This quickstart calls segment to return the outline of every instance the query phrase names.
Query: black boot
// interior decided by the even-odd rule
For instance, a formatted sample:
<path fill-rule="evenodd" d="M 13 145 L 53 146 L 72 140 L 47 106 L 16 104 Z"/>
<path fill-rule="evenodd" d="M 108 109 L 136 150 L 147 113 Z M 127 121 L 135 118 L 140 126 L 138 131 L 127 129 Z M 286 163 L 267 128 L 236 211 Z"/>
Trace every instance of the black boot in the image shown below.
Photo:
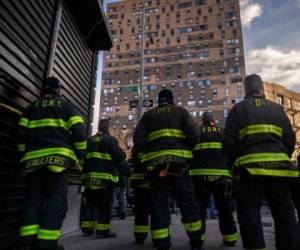
<path fill-rule="evenodd" d="M 223 243 L 225 246 L 234 247 L 236 242 L 237 241 L 229 241 L 231 242 L 227 241 L 223 241 Z"/>
<path fill-rule="evenodd" d="M 135 242 L 135 244 L 139 245 L 143 245 L 145 240 L 146 239 L 136 239 Z"/>

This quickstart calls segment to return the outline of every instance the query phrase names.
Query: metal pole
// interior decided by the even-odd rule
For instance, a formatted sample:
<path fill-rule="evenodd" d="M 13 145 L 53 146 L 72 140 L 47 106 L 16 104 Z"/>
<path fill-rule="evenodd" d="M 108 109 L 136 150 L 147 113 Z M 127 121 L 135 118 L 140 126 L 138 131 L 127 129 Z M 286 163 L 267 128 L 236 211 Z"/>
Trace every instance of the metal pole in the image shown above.
<path fill-rule="evenodd" d="M 144 71 L 144 43 L 145 29 L 144 24 L 145 26 L 145 5 L 144 0 L 142 2 L 142 10 L 141 23 L 142 27 L 141 42 L 141 49 L 140 53 L 141 53 L 140 57 L 141 63 L 140 75 L 139 92 L 139 97 L 138 114 L 138 119 L 140 119 L 142 115 L 143 111 L 143 89 Z"/>
<path fill-rule="evenodd" d="M 58 40 L 58 36 L 60 28 L 62 12 L 62 8 L 63 0 L 59 0 L 57 4 L 57 7 L 55 20 L 52 37 L 51 47 L 50 49 L 50 53 L 48 61 L 46 76 L 47 77 L 51 76 L 53 72 L 53 66 L 56 49 L 57 44 Z"/>

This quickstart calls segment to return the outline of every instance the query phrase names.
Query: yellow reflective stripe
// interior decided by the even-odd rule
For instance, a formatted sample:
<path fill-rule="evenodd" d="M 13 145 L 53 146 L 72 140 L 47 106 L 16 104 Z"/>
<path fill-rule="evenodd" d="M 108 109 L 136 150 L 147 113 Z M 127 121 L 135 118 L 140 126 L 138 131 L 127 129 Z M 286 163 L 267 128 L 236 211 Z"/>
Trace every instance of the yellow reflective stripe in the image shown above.
<path fill-rule="evenodd" d="M 74 117 L 70 117 L 67 123 L 68 128 L 70 128 L 76 124 L 80 123 L 84 123 L 84 121 L 82 117 L 80 116 L 72 116 Z"/>
<path fill-rule="evenodd" d="M 118 182 L 119 179 L 118 176 L 115 176 L 109 173 L 103 173 L 93 172 L 89 172 L 91 173 L 86 173 L 82 175 L 82 179 L 84 180 L 85 179 L 101 179 L 110 180 L 114 182 Z"/>
<path fill-rule="evenodd" d="M 148 233 L 149 229 L 148 225 L 135 225 L 134 230 L 135 233 Z"/>
<path fill-rule="evenodd" d="M 135 180 L 144 180 L 145 178 L 145 174 L 143 173 L 132 173 L 130 179 Z"/>
<path fill-rule="evenodd" d="M 27 118 L 23 117 L 21 117 L 18 124 L 19 126 L 28 127 L 29 121 Z"/>
<path fill-rule="evenodd" d="M 47 118 L 46 119 L 34 120 L 29 121 L 28 128 L 33 128 L 50 127 L 59 127 L 63 128 L 67 130 L 68 129 L 67 122 L 66 123 L 63 119 L 59 119 Z"/>
<path fill-rule="evenodd" d="M 0 103 L 0 108 L 5 109 L 8 111 L 13 113 L 19 116 L 23 115 L 22 114 L 22 112 L 6 104 L 2 103 Z"/>
<path fill-rule="evenodd" d="M 111 229 L 111 225 L 109 224 L 96 224 L 96 230 L 107 230 Z"/>
<path fill-rule="evenodd" d="M 144 154 L 145 153 L 138 153 L 138 156 L 137 157 L 139 160 L 143 158 Z"/>
<path fill-rule="evenodd" d="M 87 185 L 86 188 L 93 190 L 103 189 L 104 187 L 103 186 L 95 185 Z"/>
<path fill-rule="evenodd" d="M 152 230 L 152 239 L 160 239 L 167 238 L 169 235 L 169 229 L 167 228 L 162 229 Z"/>
<path fill-rule="evenodd" d="M 150 186 L 149 182 L 146 182 L 144 183 L 136 186 L 139 188 L 149 188 Z"/>
<path fill-rule="evenodd" d="M 81 227 L 84 228 L 93 228 L 95 224 L 95 222 L 93 221 L 81 221 Z"/>
<path fill-rule="evenodd" d="M 227 242 L 237 241 L 238 237 L 238 233 L 233 233 L 235 234 L 227 235 L 223 235 L 223 240 Z"/>
<path fill-rule="evenodd" d="M 20 229 L 20 236 L 28 236 L 35 235 L 37 234 L 39 229 L 39 225 L 35 224 L 36 225 L 32 225 L 22 226 Z"/>
<path fill-rule="evenodd" d="M 172 137 L 181 138 L 185 138 L 185 135 L 182 130 L 174 129 L 160 129 L 162 130 L 157 130 L 153 132 L 152 132 L 147 136 L 147 140 L 148 142 L 164 137 Z"/>
<path fill-rule="evenodd" d="M 244 128 L 239 131 L 239 139 L 243 139 L 245 136 L 254 134 L 263 133 L 271 133 L 275 134 L 280 137 L 282 137 L 283 129 L 280 127 L 275 125 L 265 124 L 258 124 L 256 125 L 250 125 Z"/>
<path fill-rule="evenodd" d="M 24 144 L 18 144 L 17 146 L 17 150 L 21 152 L 24 152 L 26 147 L 26 145 Z"/>
<path fill-rule="evenodd" d="M 230 170 L 218 169 L 190 169 L 189 171 L 189 175 L 193 176 L 202 175 L 208 175 L 225 176 L 231 176 L 230 172 L 228 171 Z"/>
<path fill-rule="evenodd" d="M 26 153 L 24 157 L 20 160 L 23 161 L 43 157 L 51 155 L 62 155 L 72 159 L 77 162 L 78 162 L 78 160 L 73 150 L 72 150 L 68 148 L 58 147 L 56 148 L 48 148 L 30 151 Z"/>
<path fill-rule="evenodd" d="M 170 149 L 168 150 L 163 150 L 152 152 L 145 154 L 141 161 L 142 162 L 148 161 L 159 157 L 168 155 L 172 155 L 184 158 L 189 158 L 189 159 L 193 157 L 193 155 L 191 151 L 182 149 Z"/>
<path fill-rule="evenodd" d="M 201 241 L 204 241 L 205 239 L 205 234 L 202 234 L 201 237 Z"/>
<path fill-rule="evenodd" d="M 200 219 L 199 221 L 198 221 L 191 223 L 183 223 L 184 226 L 187 232 L 194 232 L 200 230 L 202 226 L 202 223 Z"/>
<path fill-rule="evenodd" d="M 274 169 L 274 170 L 258 168 L 247 168 L 248 172 L 253 175 L 258 175 L 271 176 L 288 177 L 299 177 L 299 171 L 297 170 L 280 170 Z"/>
<path fill-rule="evenodd" d="M 85 150 L 87 147 L 87 141 L 84 141 L 80 142 L 75 142 L 74 144 L 76 149 L 79 150 Z"/>
<path fill-rule="evenodd" d="M 270 152 L 268 153 L 257 153 L 247 154 L 237 158 L 234 164 L 236 166 L 238 166 L 251 163 L 264 162 L 289 161 L 291 161 L 286 153 L 274 153 Z"/>
<path fill-rule="evenodd" d="M 203 143 L 200 143 L 196 145 L 193 149 L 193 150 L 197 150 L 212 149 L 222 149 L 222 143 L 220 142 L 207 142 Z"/>
<path fill-rule="evenodd" d="M 91 152 L 89 153 L 88 153 L 86 158 L 97 158 L 107 160 L 112 160 L 112 158 L 110 154 L 98 152 Z"/>
<path fill-rule="evenodd" d="M 58 240 L 61 234 L 60 230 L 55 230 L 43 229 L 39 229 L 38 232 L 38 234 L 37 238 L 41 240 Z"/>
<path fill-rule="evenodd" d="M 47 166 L 48 170 L 50 170 L 52 172 L 59 173 L 65 170 L 66 168 L 60 166 L 50 165 L 51 166 Z"/>

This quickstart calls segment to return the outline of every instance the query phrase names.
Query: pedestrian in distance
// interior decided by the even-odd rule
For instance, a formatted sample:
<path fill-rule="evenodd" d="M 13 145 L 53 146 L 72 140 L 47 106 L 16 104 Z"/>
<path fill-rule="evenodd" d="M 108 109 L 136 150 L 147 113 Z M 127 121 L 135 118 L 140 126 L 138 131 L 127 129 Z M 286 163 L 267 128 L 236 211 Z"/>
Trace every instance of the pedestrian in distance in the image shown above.
<path fill-rule="evenodd" d="M 270 207 L 275 224 L 275 230 L 276 246 L 277 250 L 299 250 L 299 227 L 296 221 L 295 214 L 291 200 L 290 189 L 290 180 L 294 180 L 299 177 L 299 169 L 290 161 L 295 145 L 295 135 L 290 122 L 282 106 L 266 99 L 264 95 L 263 83 L 260 77 L 254 74 L 246 77 L 244 81 L 245 95 L 245 99 L 233 107 L 228 116 L 225 129 L 225 137 L 223 145 L 223 150 L 233 168 L 233 172 L 235 179 L 235 183 L 238 218 L 243 245 L 244 249 L 265 249 L 265 243 L 264 239 L 260 213 L 263 197 L 265 197 Z"/>
<path fill-rule="evenodd" d="M 72 104 L 63 99 L 62 94 L 61 83 L 57 78 L 49 77 L 42 82 L 42 94 L 40 99 L 34 102 L 26 108 L 19 122 L 19 127 L 18 132 L 20 141 L 18 146 L 21 156 L 20 162 L 27 176 L 28 188 L 23 210 L 22 221 L 20 232 L 22 243 L 22 249 L 47 250 L 63 250 L 63 246 L 58 246 L 58 240 L 61 234 L 60 230 L 67 210 L 67 190 L 68 184 L 67 179 L 68 169 L 77 164 L 83 158 L 86 148 L 86 130 L 85 123 L 83 119 Z"/>

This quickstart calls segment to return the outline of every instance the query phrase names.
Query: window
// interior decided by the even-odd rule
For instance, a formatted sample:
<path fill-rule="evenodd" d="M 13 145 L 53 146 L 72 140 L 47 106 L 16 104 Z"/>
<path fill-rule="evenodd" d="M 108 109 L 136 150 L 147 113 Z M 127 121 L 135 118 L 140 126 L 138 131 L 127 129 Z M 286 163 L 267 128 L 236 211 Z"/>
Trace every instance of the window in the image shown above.
<path fill-rule="evenodd" d="M 177 6 L 178 9 L 187 8 L 191 8 L 192 6 L 192 2 L 186 2 L 182 3 L 178 3 Z"/>
<path fill-rule="evenodd" d="M 196 102 L 194 101 L 188 101 L 188 106 L 191 107 L 195 107 Z"/>
<path fill-rule="evenodd" d="M 288 98 L 288 107 L 291 108 L 292 106 L 292 102 L 291 98 Z"/>
<path fill-rule="evenodd" d="M 277 101 L 280 105 L 284 105 L 284 97 L 280 95 L 277 96 Z"/>
<path fill-rule="evenodd" d="M 228 115 L 228 109 L 224 109 L 224 117 L 225 119 Z"/>
<path fill-rule="evenodd" d="M 225 88 L 225 96 L 229 96 L 230 94 L 230 88 Z"/>

